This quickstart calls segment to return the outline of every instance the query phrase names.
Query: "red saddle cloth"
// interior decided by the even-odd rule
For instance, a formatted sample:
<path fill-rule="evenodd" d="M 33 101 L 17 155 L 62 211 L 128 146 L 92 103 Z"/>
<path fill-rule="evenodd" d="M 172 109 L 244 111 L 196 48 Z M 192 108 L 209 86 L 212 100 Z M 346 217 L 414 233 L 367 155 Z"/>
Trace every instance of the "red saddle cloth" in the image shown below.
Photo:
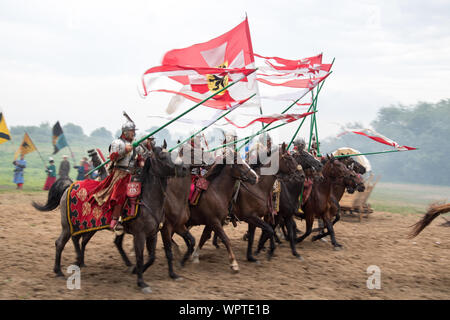
<path fill-rule="evenodd" d="M 99 206 L 95 200 L 88 202 L 89 195 L 98 185 L 100 182 L 95 180 L 87 179 L 88 180 L 78 181 L 72 184 L 69 188 L 67 200 L 67 210 L 68 220 L 70 227 L 71 235 L 76 235 L 82 233 L 109 228 L 111 220 L 112 210 L 107 211 L 106 204 Z M 123 221 L 127 221 L 136 217 L 138 210 L 138 205 L 135 206 L 135 210 L 131 211 L 131 206 L 127 200 L 122 215 Z"/>
<path fill-rule="evenodd" d="M 202 177 L 197 175 L 193 175 L 191 178 L 191 186 L 189 198 L 189 203 L 192 205 L 197 205 L 200 197 L 201 193 L 207 189 L 209 185 L 209 181 Z"/>

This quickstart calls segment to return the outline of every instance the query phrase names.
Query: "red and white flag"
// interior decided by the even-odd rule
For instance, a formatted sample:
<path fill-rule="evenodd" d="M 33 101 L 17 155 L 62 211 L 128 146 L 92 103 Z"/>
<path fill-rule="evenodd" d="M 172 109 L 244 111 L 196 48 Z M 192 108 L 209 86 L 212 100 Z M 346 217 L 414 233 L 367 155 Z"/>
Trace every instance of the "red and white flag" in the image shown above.
<path fill-rule="evenodd" d="M 282 121 L 288 123 L 298 120 L 314 113 L 315 112 L 306 112 L 308 113 L 298 114 L 281 114 L 263 115 L 255 119 L 254 119 L 245 125 L 242 126 L 238 125 L 226 117 L 224 117 L 227 122 L 238 128 L 246 128 L 251 125 L 257 122 L 260 122 L 268 124 L 278 121 Z"/>
<path fill-rule="evenodd" d="M 382 135 L 371 129 L 366 128 L 368 129 L 354 129 L 345 131 L 337 136 L 339 137 L 348 133 L 354 133 L 360 135 L 365 136 L 377 142 L 387 145 L 391 146 L 399 150 L 416 150 L 416 148 L 407 146 L 401 146 L 396 142 Z"/>
<path fill-rule="evenodd" d="M 237 103 L 241 103 L 253 94 L 258 92 L 255 74 L 248 75 L 255 69 L 253 51 L 247 18 L 242 23 L 224 34 L 207 42 L 196 44 L 186 48 L 171 50 L 164 55 L 161 67 L 154 68 L 147 70 L 142 79 L 145 92 L 168 92 L 196 102 L 200 101 L 223 88 L 229 84 L 240 79 L 244 76 L 244 79 L 212 98 L 210 103 L 205 103 L 205 105 L 219 109 L 226 109 Z M 182 89 L 178 91 L 172 90 L 148 90 L 148 84 L 155 72 L 164 72 L 172 79 L 183 85 Z M 256 96 L 251 102 L 258 104 L 259 100 Z M 181 99 L 172 99 L 175 104 L 179 103 Z M 171 109 L 177 109 L 173 104 Z"/>

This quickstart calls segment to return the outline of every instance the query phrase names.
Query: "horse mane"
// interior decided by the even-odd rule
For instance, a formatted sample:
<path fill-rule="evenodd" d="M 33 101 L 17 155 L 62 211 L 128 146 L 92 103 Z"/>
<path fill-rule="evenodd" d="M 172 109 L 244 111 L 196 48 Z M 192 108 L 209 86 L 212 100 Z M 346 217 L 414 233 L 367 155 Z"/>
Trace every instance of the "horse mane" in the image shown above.
<path fill-rule="evenodd" d="M 142 181 L 142 185 L 143 185 L 149 182 L 148 180 L 150 180 L 150 174 L 148 174 L 151 166 L 151 162 L 150 157 L 147 157 L 145 161 L 145 163 L 143 168 L 141 172 L 140 179 L 141 183 Z"/>
<path fill-rule="evenodd" d="M 205 176 L 203 177 L 209 181 L 211 181 L 218 176 L 219 176 L 225 166 L 225 164 L 216 163 L 211 167 L 205 175 Z"/>

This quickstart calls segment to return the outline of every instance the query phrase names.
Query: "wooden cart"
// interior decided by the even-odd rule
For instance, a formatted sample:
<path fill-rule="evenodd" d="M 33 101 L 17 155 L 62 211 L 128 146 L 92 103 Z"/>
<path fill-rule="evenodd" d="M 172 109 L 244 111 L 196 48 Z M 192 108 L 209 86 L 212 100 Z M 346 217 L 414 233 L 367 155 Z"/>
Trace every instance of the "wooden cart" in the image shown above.
<path fill-rule="evenodd" d="M 339 203 L 340 205 L 341 213 L 344 215 L 348 215 L 352 216 L 359 215 L 359 221 L 363 220 L 362 219 L 362 215 L 365 214 L 367 218 L 369 214 L 373 212 L 373 210 L 368 202 L 367 202 L 375 186 L 381 177 L 379 175 L 374 183 L 373 180 L 374 176 L 372 173 L 365 183 L 365 192 L 358 192 L 356 191 L 352 194 L 345 192 L 342 198 Z"/>

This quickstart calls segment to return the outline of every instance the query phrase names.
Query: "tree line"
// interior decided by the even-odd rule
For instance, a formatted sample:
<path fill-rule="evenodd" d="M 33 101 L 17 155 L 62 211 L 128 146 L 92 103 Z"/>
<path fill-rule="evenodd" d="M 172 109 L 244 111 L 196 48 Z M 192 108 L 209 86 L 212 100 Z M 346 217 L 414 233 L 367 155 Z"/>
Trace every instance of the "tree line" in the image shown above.
<path fill-rule="evenodd" d="M 376 117 L 371 123 L 371 127 L 376 131 L 400 144 L 418 148 L 420 150 L 413 151 L 373 155 L 368 156 L 375 174 L 381 174 L 383 181 L 441 185 L 450 185 L 450 163 L 449 159 L 450 153 L 450 98 L 434 103 L 420 102 L 414 105 L 405 106 L 400 104 L 381 108 Z M 347 134 L 337 138 L 329 138 L 321 141 L 321 149 L 331 152 L 340 147 L 352 147 L 362 152 L 370 152 L 393 149 L 356 134 Z M 363 128 L 360 123 L 348 123 L 341 129 Z"/>

